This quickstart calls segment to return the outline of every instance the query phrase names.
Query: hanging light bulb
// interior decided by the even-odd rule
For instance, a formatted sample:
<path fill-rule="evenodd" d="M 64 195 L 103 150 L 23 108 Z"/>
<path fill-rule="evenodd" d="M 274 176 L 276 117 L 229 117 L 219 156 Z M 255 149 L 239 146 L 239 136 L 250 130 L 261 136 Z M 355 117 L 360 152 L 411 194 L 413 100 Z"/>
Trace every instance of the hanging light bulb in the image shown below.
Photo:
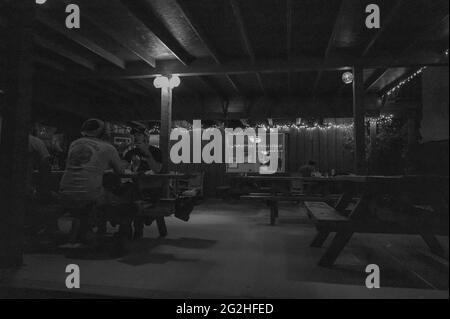
<path fill-rule="evenodd" d="M 169 84 L 171 88 L 175 88 L 179 86 L 181 83 L 180 77 L 178 76 L 172 76 L 169 82 Z"/>
<path fill-rule="evenodd" d="M 343 73 L 342 77 L 342 81 L 346 84 L 351 84 L 353 81 L 354 77 L 352 73 L 350 72 L 347 72 Z"/>
<path fill-rule="evenodd" d="M 153 84 L 154 84 L 155 88 L 159 88 L 160 89 L 162 88 L 166 88 L 170 86 L 170 83 L 168 78 L 164 76 L 159 76 L 157 77 L 156 77 Z"/>
<path fill-rule="evenodd" d="M 169 79 L 168 77 L 164 76 L 160 76 L 156 77 L 153 84 L 154 84 L 155 88 L 173 88 L 171 89 L 178 87 L 181 83 L 181 78 L 180 80 L 179 76 L 173 76 Z"/>

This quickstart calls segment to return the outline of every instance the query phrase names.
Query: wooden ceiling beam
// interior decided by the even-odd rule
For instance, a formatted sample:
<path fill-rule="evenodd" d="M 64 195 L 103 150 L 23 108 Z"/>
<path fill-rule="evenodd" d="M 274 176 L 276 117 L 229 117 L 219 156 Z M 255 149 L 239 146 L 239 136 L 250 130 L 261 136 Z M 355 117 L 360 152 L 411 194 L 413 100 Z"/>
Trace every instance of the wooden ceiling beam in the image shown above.
<path fill-rule="evenodd" d="M 66 71 L 66 67 L 63 64 L 53 60 L 45 57 L 36 56 L 33 58 L 33 62 L 39 64 L 46 66 L 53 69 L 61 72 L 65 72 Z"/>
<path fill-rule="evenodd" d="M 182 76 L 233 75 L 249 74 L 258 72 L 262 74 L 277 74 L 290 72 L 327 71 L 343 71 L 350 70 L 353 64 L 367 69 L 374 68 L 414 67 L 427 66 L 448 66 L 448 60 L 441 54 L 427 51 L 420 55 L 416 55 L 406 56 L 401 59 L 394 61 L 390 58 L 383 57 L 373 58 L 343 57 L 333 57 L 326 60 L 322 58 L 298 57 L 290 61 L 282 60 L 264 60 L 258 61 L 253 65 L 249 64 L 247 60 L 241 60 L 231 61 L 224 64 L 220 65 L 209 59 L 198 59 L 189 66 L 185 66 L 176 60 L 160 61 L 157 68 L 152 68 L 146 67 L 141 64 L 129 64 L 126 70 L 118 70 L 114 68 L 102 67 L 95 73 L 87 73 L 80 69 L 70 71 L 74 77 L 93 78 L 105 78 L 128 79 L 151 78 L 165 74 L 172 74 Z"/>
<path fill-rule="evenodd" d="M 448 27 L 449 13 L 440 20 L 434 23 L 427 28 L 422 32 L 417 35 L 412 41 L 410 45 L 402 51 L 402 52 L 398 57 L 393 59 L 392 64 L 398 63 L 404 56 L 408 56 L 411 52 L 417 48 L 420 42 L 432 35 L 436 28 L 442 25 L 447 25 Z M 390 67 L 386 67 L 381 75 L 371 83 L 369 83 L 365 86 L 367 87 L 366 92 L 370 92 L 374 88 L 378 81 L 380 81 L 389 71 Z M 391 84 L 389 83 L 378 91 L 382 91 Z M 417 67 L 424 66 L 422 65 L 418 65 Z M 447 64 L 448 66 L 448 59 Z"/>
<path fill-rule="evenodd" d="M 185 65 L 189 65 L 189 64 L 196 59 L 190 54 L 182 47 L 178 41 L 160 21 L 159 19 L 153 12 L 145 3 L 145 1 L 131 0 L 121 0 L 122 4 L 124 4 L 133 15 L 138 19 L 156 36 L 167 49 L 171 51 L 174 56 L 182 63 Z"/>
<path fill-rule="evenodd" d="M 254 64 L 256 59 L 254 51 L 249 39 L 247 29 L 245 25 L 240 6 L 237 0 L 229 0 L 231 5 L 235 20 L 243 47 L 250 59 L 252 64 Z M 259 84 L 260 88 L 264 95 L 266 95 L 266 91 L 262 79 L 261 74 L 257 72 L 255 75 Z"/>
<path fill-rule="evenodd" d="M 62 35 L 83 47 L 100 57 L 114 65 L 122 69 L 125 69 L 125 62 L 121 59 L 113 54 L 114 53 L 109 52 L 85 37 L 81 35 L 78 31 L 66 28 L 61 24 L 55 21 L 41 10 L 37 14 L 37 20 L 41 23 L 58 33 Z"/>
<path fill-rule="evenodd" d="M 396 4 L 395 5 L 386 18 L 383 22 L 380 29 L 377 31 L 365 48 L 362 54 L 360 55 L 363 57 L 367 56 L 370 51 L 375 44 L 380 38 L 392 23 L 399 12 L 401 8 L 404 3 L 404 0 L 397 0 Z"/>
<path fill-rule="evenodd" d="M 215 48 L 210 45 L 210 41 L 208 41 L 208 36 L 199 24 L 195 22 L 194 18 L 186 4 L 181 0 L 174 0 L 177 6 L 185 20 L 189 25 L 198 38 L 203 44 L 209 53 L 209 54 L 216 64 L 221 65 L 225 62 L 224 61 Z M 225 76 L 227 80 L 238 94 L 240 94 L 240 90 L 239 90 L 238 86 L 232 77 L 228 74 L 221 74 Z"/>
<path fill-rule="evenodd" d="M 326 49 L 324 53 L 324 59 L 326 60 L 330 57 L 330 53 L 333 47 L 336 40 L 337 34 L 339 30 L 339 25 L 341 24 L 341 20 L 343 17 L 346 6 L 345 4 L 346 0 L 341 0 L 340 8 L 339 9 L 336 15 L 335 20 L 335 21 L 331 35 L 328 41 Z M 313 88 L 313 95 L 315 96 L 317 92 L 319 85 L 323 75 L 323 70 L 319 70 L 319 71 L 315 80 Z"/>
<path fill-rule="evenodd" d="M 95 63 L 75 53 L 68 50 L 63 46 L 50 40 L 48 40 L 36 34 L 34 37 L 35 44 L 42 48 L 53 52 L 71 61 L 92 71 L 96 71 L 96 67 Z"/>
<path fill-rule="evenodd" d="M 117 30 L 113 30 L 103 21 L 97 17 L 96 18 L 95 12 L 91 12 L 89 9 L 89 2 L 78 0 L 83 7 L 82 15 L 93 25 L 99 29 L 105 34 L 112 39 L 118 44 L 124 47 L 150 66 L 155 68 L 156 64 L 156 61 L 154 57 L 150 55 L 148 51 L 140 44 L 131 37 L 124 33 Z M 66 4 L 70 4 L 74 1 L 68 0 L 61 0 Z"/>
<path fill-rule="evenodd" d="M 287 0 L 286 15 L 286 24 L 287 28 L 286 33 L 286 50 L 287 60 L 290 61 L 292 57 L 292 25 L 293 11 L 292 0 Z M 288 72 L 288 94 L 289 96 L 292 92 L 292 76 L 291 72 Z"/>

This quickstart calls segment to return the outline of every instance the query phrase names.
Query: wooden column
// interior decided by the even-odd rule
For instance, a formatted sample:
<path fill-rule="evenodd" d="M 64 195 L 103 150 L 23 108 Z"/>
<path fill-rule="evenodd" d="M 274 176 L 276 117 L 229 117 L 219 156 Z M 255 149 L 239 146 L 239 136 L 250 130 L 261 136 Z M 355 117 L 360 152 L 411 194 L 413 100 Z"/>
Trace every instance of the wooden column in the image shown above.
<path fill-rule="evenodd" d="M 160 140 L 160 147 L 162 155 L 162 173 L 166 173 L 169 171 L 170 157 L 170 137 L 172 122 L 172 88 L 161 88 L 161 117 Z"/>
<path fill-rule="evenodd" d="M 8 16 L 6 37 L 7 63 L 7 72 L 5 92 L 5 106 L 0 145 L 0 268 L 10 268 L 22 266 L 23 232 L 27 198 L 28 143 L 31 109 L 33 68 L 32 70 L 33 26 L 36 5 L 34 0 L 11 1 L 8 6 Z"/>
<path fill-rule="evenodd" d="M 366 173 L 365 136 L 365 119 L 364 96 L 364 86 L 363 69 L 359 67 L 354 67 L 353 70 L 354 77 L 353 86 L 353 102 L 354 124 L 355 155 L 355 159 L 354 168 L 356 174 L 362 174 Z"/>
<path fill-rule="evenodd" d="M 374 157 L 376 145 L 377 129 L 377 124 L 376 120 L 371 120 L 370 123 L 370 158 L 371 160 L 369 164 L 369 173 L 372 174 L 375 168 L 374 165 Z"/>

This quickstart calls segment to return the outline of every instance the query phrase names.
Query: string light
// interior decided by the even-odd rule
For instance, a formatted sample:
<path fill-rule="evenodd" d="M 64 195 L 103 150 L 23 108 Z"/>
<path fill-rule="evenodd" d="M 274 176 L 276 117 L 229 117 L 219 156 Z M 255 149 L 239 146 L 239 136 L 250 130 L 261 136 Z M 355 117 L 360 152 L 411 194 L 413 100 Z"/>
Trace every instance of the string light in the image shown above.
<path fill-rule="evenodd" d="M 336 124 L 328 122 L 330 123 L 318 124 L 319 123 L 309 124 L 303 123 L 297 124 L 295 123 L 270 126 L 266 124 L 258 124 L 253 128 L 257 129 L 261 128 L 267 131 L 273 131 L 277 130 L 281 132 L 288 131 L 292 129 L 297 130 L 305 130 L 308 132 L 317 131 L 315 130 L 324 131 L 334 129 L 347 131 L 354 129 L 354 123 L 342 124 Z M 388 125 L 392 123 L 394 116 L 390 114 L 385 115 L 381 115 L 378 117 L 373 117 L 368 119 L 369 122 L 374 124 L 381 125 Z M 192 132 L 193 128 L 191 124 L 184 125 L 186 126 L 176 125 L 174 129 L 178 128 L 178 129 L 182 128 Z M 208 127 L 201 127 L 205 130 L 216 128 L 214 129 L 223 129 L 225 125 L 215 125 Z M 151 134 L 159 134 L 160 130 L 158 126 L 154 126 L 149 132 Z"/>
<path fill-rule="evenodd" d="M 369 119 L 369 123 L 372 124 L 380 125 L 385 126 L 383 125 L 388 125 L 392 124 L 392 123 L 394 116 L 390 114 L 386 115 L 380 115 L 380 116 L 375 118 L 373 117 Z"/>
<path fill-rule="evenodd" d="M 388 97 L 392 95 L 396 92 L 398 91 L 405 85 L 421 74 L 427 67 L 425 66 L 423 67 L 422 67 L 412 74 L 410 76 L 399 83 L 394 87 L 389 90 L 385 95 L 389 96 Z"/>
<path fill-rule="evenodd" d="M 389 90 L 383 97 L 385 97 L 387 94 L 388 97 L 392 95 L 398 91 L 405 85 L 411 81 L 422 73 L 427 69 L 427 66 L 426 66 L 419 68 L 419 69 L 407 78 L 399 83 L 394 87 Z M 444 51 L 444 55 L 448 58 L 449 53 L 449 49 L 448 48 Z"/>

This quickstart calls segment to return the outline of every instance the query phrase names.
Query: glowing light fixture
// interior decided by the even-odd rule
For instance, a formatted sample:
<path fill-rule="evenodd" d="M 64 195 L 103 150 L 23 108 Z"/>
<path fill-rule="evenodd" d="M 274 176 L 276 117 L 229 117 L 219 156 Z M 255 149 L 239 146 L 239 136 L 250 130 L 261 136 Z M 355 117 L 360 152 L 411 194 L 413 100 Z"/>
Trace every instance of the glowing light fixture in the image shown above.
<path fill-rule="evenodd" d="M 156 89 L 157 88 L 173 88 L 171 89 L 178 87 L 181 83 L 181 79 L 177 76 L 173 76 L 169 79 L 168 77 L 164 76 L 159 76 L 157 77 L 156 77 L 153 83 Z"/>
<path fill-rule="evenodd" d="M 172 76 L 170 80 L 169 81 L 170 86 L 171 88 L 175 88 L 179 86 L 181 83 L 181 81 L 179 77 L 177 76 Z"/>
<path fill-rule="evenodd" d="M 353 81 L 354 77 L 352 73 L 350 72 L 347 72 L 343 73 L 342 77 L 342 81 L 346 84 L 351 84 Z"/>

